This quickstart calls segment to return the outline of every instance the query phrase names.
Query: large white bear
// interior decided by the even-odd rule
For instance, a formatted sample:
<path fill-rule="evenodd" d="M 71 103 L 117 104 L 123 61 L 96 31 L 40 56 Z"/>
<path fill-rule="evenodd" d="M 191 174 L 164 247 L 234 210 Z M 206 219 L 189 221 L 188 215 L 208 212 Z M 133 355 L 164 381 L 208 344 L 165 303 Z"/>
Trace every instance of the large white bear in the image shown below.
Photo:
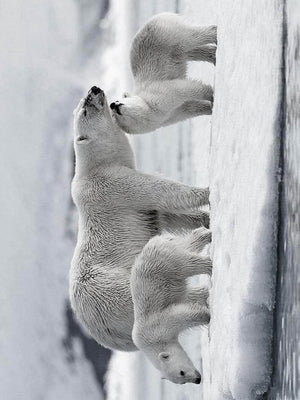
<path fill-rule="evenodd" d="M 135 36 L 132 44 L 130 57 L 135 86 L 132 96 L 126 97 L 119 101 L 113 102 L 110 106 L 114 113 L 114 117 L 119 126 L 127 133 L 143 133 L 152 131 L 162 126 L 166 126 L 185 119 L 205 114 L 212 114 L 213 90 L 210 85 L 206 85 L 200 81 L 186 78 L 187 61 L 204 61 L 215 63 L 217 33 L 216 26 L 200 27 L 185 23 L 182 17 L 172 13 L 162 13 L 151 18 L 141 30 Z"/>
<path fill-rule="evenodd" d="M 114 123 L 103 90 L 93 86 L 86 98 L 82 99 L 74 113 L 74 143 L 76 158 L 75 176 L 72 183 L 72 194 L 79 213 L 79 227 L 77 243 L 70 270 L 70 297 L 72 306 L 78 318 L 95 340 L 106 347 L 128 351 L 137 349 L 132 340 L 132 331 L 134 320 L 134 315 L 130 284 L 130 275 L 135 259 L 149 240 L 164 229 L 175 230 L 182 227 L 193 228 L 208 224 L 208 214 L 197 209 L 208 202 L 209 191 L 142 173 L 135 170 L 133 153 L 125 133 Z"/>
<path fill-rule="evenodd" d="M 211 232 L 204 228 L 199 228 L 184 237 L 176 237 L 168 235 L 162 235 L 152 238 L 146 245 L 137 259 L 133 268 L 131 278 L 131 287 L 134 306 L 134 317 L 133 340 L 137 347 L 145 353 L 155 367 L 161 371 L 163 377 L 175 383 L 181 384 L 189 382 L 199 384 L 201 380 L 201 376 L 178 341 L 178 336 L 184 330 L 199 325 L 208 323 L 210 318 L 207 302 L 208 293 L 207 289 L 199 288 L 189 288 L 186 281 L 189 277 L 199 274 L 211 274 L 211 260 L 198 254 L 211 240 Z"/>

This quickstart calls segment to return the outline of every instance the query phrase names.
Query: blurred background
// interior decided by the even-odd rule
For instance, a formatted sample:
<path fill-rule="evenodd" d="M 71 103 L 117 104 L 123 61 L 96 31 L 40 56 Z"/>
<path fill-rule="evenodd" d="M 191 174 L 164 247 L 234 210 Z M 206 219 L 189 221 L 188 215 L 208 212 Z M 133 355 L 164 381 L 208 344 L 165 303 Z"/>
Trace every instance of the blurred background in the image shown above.
<path fill-rule="evenodd" d="M 131 39 L 141 25 L 153 14 L 164 11 L 181 12 L 192 22 L 205 25 L 220 23 L 222 16 L 217 6 L 218 1 L 162 0 L 141 1 L 131 0 L 0 0 L 0 62 L 1 142 L 0 153 L 1 173 L 0 244 L 1 263 L 0 318 L 0 400 L 38 400 L 167 399 L 201 399 L 211 380 L 206 380 L 200 388 L 190 384 L 180 388 L 159 379 L 159 375 L 140 354 L 113 353 L 101 347 L 84 333 L 74 318 L 68 301 L 68 271 L 76 241 L 77 215 L 70 195 L 70 186 L 74 170 L 74 158 L 72 140 L 72 112 L 81 97 L 94 85 L 100 86 L 112 101 L 133 88 L 128 57 Z M 273 388 L 269 398 L 296 399 L 299 392 L 299 328 L 297 317 L 299 313 L 299 172 L 300 168 L 299 119 L 299 3 L 286 0 L 282 19 L 274 20 L 274 25 L 283 27 L 283 63 L 284 85 L 284 104 L 280 121 L 288 135 L 282 137 L 282 161 L 286 159 L 289 186 L 282 188 L 280 244 L 275 327 Z M 211 150 L 211 117 L 200 117 L 165 129 L 161 132 L 131 138 L 136 155 L 137 167 L 145 171 L 160 173 L 188 184 L 207 186 L 209 182 L 209 157 Z M 210 376 L 210 357 L 208 347 L 208 332 L 204 329 L 189 333 L 185 339 L 185 347 L 196 365 Z M 190 65 L 189 74 L 214 84 L 214 68 L 210 65 Z M 269 0 L 268 5 L 280 10 L 280 2 Z M 235 2 L 227 0 L 228 8 Z"/>
<path fill-rule="evenodd" d="M 0 0 L 1 86 L 1 130 L 2 142 L 0 159 L 2 167 L 1 212 L 1 245 L 0 360 L 0 398 L 4 400 L 65 399 L 102 399 L 105 395 L 104 377 L 111 355 L 110 351 L 102 348 L 84 333 L 73 317 L 68 298 L 68 270 L 76 241 L 77 215 L 70 195 L 70 186 L 74 171 L 74 159 L 72 139 L 72 112 L 79 100 L 93 84 L 104 89 L 112 101 L 131 89 L 129 54 L 130 42 L 138 27 L 150 16 L 161 11 L 177 11 L 179 6 L 176 1 L 155 2 L 92 0 L 27 0 Z M 167 152 L 164 143 L 159 149 L 147 136 L 137 157 L 146 171 L 165 172 L 167 176 L 190 180 L 192 158 L 187 155 L 191 143 L 180 141 L 178 128 L 172 127 L 163 139 L 165 144 L 172 143 Z M 204 179 L 207 185 L 207 171 L 204 170 Z M 126 359 L 123 369 L 129 369 Z"/>

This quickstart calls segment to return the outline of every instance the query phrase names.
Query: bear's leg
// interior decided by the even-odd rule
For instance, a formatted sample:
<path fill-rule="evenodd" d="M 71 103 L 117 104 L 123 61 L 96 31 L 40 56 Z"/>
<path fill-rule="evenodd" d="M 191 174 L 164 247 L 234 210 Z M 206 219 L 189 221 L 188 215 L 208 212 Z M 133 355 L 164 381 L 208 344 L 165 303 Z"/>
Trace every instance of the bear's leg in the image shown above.
<path fill-rule="evenodd" d="M 153 103 L 153 108 L 159 111 L 159 115 L 165 116 L 165 122 L 170 118 L 174 117 L 174 113 L 182 109 L 178 108 L 183 106 L 183 110 L 185 113 L 190 112 L 194 117 L 196 112 L 199 115 L 199 103 L 195 110 L 194 102 L 201 102 L 205 100 L 213 103 L 213 89 L 210 85 L 206 84 L 199 80 L 189 79 L 175 79 L 173 80 L 166 80 L 152 85 L 151 90 L 156 93 L 154 98 L 148 97 L 145 93 L 140 95 L 143 97 L 146 103 Z M 211 113 L 211 105 L 207 104 L 200 104 L 205 110 L 202 110 L 201 113 Z M 163 119 L 161 123 L 164 123 Z"/>
<path fill-rule="evenodd" d="M 213 88 L 209 85 L 204 84 L 200 81 L 191 80 L 191 86 L 193 86 L 193 90 L 191 90 L 189 94 L 191 96 L 186 100 L 188 101 L 192 100 L 193 101 L 201 102 L 201 101 L 206 100 L 212 103 L 214 99 L 214 95 Z M 201 108 L 202 106 L 202 113 L 204 114 L 203 108 L 204 110 L 207 106 L 209 107 L 208 103 L 205 105 L 202 101 Z"/>
<path fill-rule="evenodd" d="M 170 281 L 173 279 L 182 283 L 182 288 L 185 287 L 185 279 L 192 276 L 200 274 L 207 274 L 211 275 L 212 271 L 212 262 L 209 257 L 205 256 L 205 257 L 189 251 L 190 242 L 189 235 L 185 236 L 175 236 L 166 234 L 162 234 L 151 238 L 142 251 L 135 268 L 139 265 L 138 269 L 141 271 L 153 271 L 155 278 L 159 272 Z M 201 248 L 200 244 L 197 248 Z"/>
<path fill-rule="evenodd" d="M 119 187 L 120 192 L 128 202 L 131 207 L 136 207 L 140 210 L 157 210 L 161 212 L 176 213 L 174 214 L 186 213 L 200 206 L 208 204 L 209 198 L 209 188 L 196 188 L 173 181 L 143 173 L 132 169 L 124 169 L 119 171 L 120 182 Z"/>
<path fill-rule="evenodd" d="M 208 324 L 210 320 L 210 313 L 208 307 L 204 305 L 199 302 L 198 303 L 181 303 L 168 307 L 166 310 L 174 328 L 177 334 L 186 329 L 199 325 Z"/>
<path fill-rule="evenodd" d="M 188 101 L 184 103 L 179 107 L 174 110 L 172 114 L 167 120 L 163 122 L 163 126 L 167 126 L 175 123 L 181 121 L 202 115 L 208 115 L 212 114 L 212 102 L 207 100 L 203 100 L 201 101 Z"/>
<path fill-rule="evenodd" d="M 190 253 L 186 251 L 185 253 L 184 251 L 184 258 L 183 256 L 181 257 L 182 267 L 180 274 L 185 278 L 187 278 L 196 275 L 202 274 L 206 274 L 211 275 L 212 273 L 212 262 L 210 258 L 208 257 L 203 257 L 198 255 L 194 253 Z"/>
<path fill-rule="evenodd" d="M 200 102 L 204 100 L 211 102 L 213 102 L 213 89 L 211 85 L 205 84 L 201 81 L 192 79 L 187 79 L 183 80 L 178 80 L 174 81 L 173 86 L 168 97 L 170 96 L 174 97 L 177 96 L 176 102 L 181 101 L 180 107 L 185 104 L 186 109 L 192 106 L 192 102 Z"/>
<path fill-rule="evenodd" d="M 212 26 L 202 27 L 196 27 L 192 26 L 186 29 L 185 33 L 184 38 L 185 49 L 190 50 L 191 50 L 196 47 L 205 45 L 210 44 L 217 44 L 217 26 L 213 25 Z"/>
<path fill-rule="evenodd" d="M 187 289 L 187 297 L 186 302 L 189 303 L 198 303 L 208 306 L 208 304 L 209 290 L 206 288 L 189 288 L 191 289 Z"/>
<path fill-rule="evenodd" d="M 210 230 L 209 230 L 202 227 L 199 228 L 194 230 L 189 234 L 185 237 L 186 247 L 189 250 L 193 252 L 201 252 L 205 246 L 211 242 L 212 235 Z"/>
<path fill-rule="evenodd" d="M 162 213 L 160 217 L 161 228 L 171 232 L 181 231 L 179 230 L 183 229 L 195 229 L 203 226 L 207 228 L 209 227 L 210 218 L 209 216 L 209 212 L 200 210 L 196 213 L 192 214 L 182 214 L 184 213 L 177 214 L 166 212 Z"/>
<path fill-rule="evenodd" d="M 186 53 L 188 60 L 193 61 L 200 61 L 213 63 L 215 66 L 216 60 L 216 46 L 214 45 L 206 45 L 202 46 L 198 46 L 193 48 L 187 51 Z"/>
<path fill-rule="evenodd" d="M 210 115 L 212 112 L 212 102 L 209 100 L 203 100 L 201 101 L 188 101 L 186 102 L 182 105 L 180 110 L 185 117 L 186 118 L 190 118 L 201 115 Z M 210 92 L 208 96 L 211 96 Z"/>
<path fill-rule="evenodd" d="M 185 235 L 171 236 L 163 235 L 162 238 L 165 238 L 166 242 L 172 242 L 172 246 L 176 245 L 179 248 L 187 252 L 188 254 L 193 253 L 198 253 L 202 251 L 205 246 L 211 242 L 211 231 L 203 227 L 194 230 L 190 233 Z M 172 252 L 172 248 L 170 251 Z M 168 245 L 168 243 L 165 244 Z"/>

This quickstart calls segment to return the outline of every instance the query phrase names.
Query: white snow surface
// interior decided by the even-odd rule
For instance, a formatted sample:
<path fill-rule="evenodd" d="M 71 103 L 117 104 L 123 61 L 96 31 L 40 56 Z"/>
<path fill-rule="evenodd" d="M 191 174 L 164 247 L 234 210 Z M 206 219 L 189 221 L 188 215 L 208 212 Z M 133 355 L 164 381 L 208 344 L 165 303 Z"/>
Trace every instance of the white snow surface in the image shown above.
<path fill-rule="evenodd" d="M 215 103 L 212 117 L 201 117 L 160 130 L 152 134 L 134 137 L 132 141 L 135 148 L 138 168 L 151 173 L 159 173 L 186 183 L 201 186 L 209 184 L 211 191 L 211 227 L 213 234 L 211 253 L 214 265 L 210 300 L 212 316 L 209 331 L 196 329 L 183 337 L 182 342 L 197 367 L 202 370 L 203 384 L 178 386 L 159 379 L 159 373 L 140 355 L 115 353 L 108 377 L 108 399 L 135 399 L 204 398 L 212 400 L 229 399 L 241 400 L 258 399 L 269 387 L 271 369 L 272 313 L 274 302 L 276 267 L 277 203 L 277 176 L 279 144 L 279 113 L 281 86 L 281 54 L 282 6 L 280 1 L 267 0 L 263 5 L 258 1 L 237 3 L 231 0 L 207 1 L 156 1 L 140 6 L 132 0 L 126 0 L 125 10 L 130 5 L 138 19 L 136 26 L 140 26 L 153 14 L 163 11 L 180 11 L 190 22 L 206 25 L 217 23 L 218 28 L 217 68 L 194 62 L 189 71 L 189 75 L 215 84 Z M 109 24 L 120 30 L 120 24 L 130 23 L 128 12 L 123 14 L 113 0 Z M 129 47 L 130 41 L 128 31 L 119 32 L 116 45 L 122 58 Z M 108 72 L 112 83 L 118 75 L 119 68 L 111 68 Z M 125 75 L 120 86 L 128 91 L 131 78 Z M 128 57 L 116 63 L 128 72 Z M 122 394 L 115 389 L 116 385 L 127 388 Z M 115 84 L 112 93 L 121 94 Z"/>
<path fill-rule="evenodd" d="M 211 227 L 213 234 L 212 258 L 214 267 L 211 304 L 212 312 L 210 350 L 212 384 L 210 398 L 243 399 L 255 398 L 266 390 L 270 381 L 271 359 L 272 312 L 274 300 L 276 266 L 277 176 L 279 141 L 279 119 L 282 9 L 279 1 L 264 1 L 264 7 L 257 1 L 246 4 L 237 3 L 231 8 L 229 0 L 217 3 L 219 35 L 217 61 L 210 161 L 211 215 Z"/>

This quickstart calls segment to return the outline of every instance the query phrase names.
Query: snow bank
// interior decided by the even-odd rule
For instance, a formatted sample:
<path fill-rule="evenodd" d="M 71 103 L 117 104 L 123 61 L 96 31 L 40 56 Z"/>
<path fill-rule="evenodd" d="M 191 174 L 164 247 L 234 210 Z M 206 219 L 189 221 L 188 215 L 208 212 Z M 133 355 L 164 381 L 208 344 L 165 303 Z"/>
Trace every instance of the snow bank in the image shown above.
<path fill-rule="evenodd" d="M 270 380 L 271 364 L 272 312 L 274 301 L 276 266 L 277 176 L 279 135 L 279 120 L 281 67 L 281 35 L 282 9 L 279 2 L 267 1 L 263 6 L 257 1 L 242 4 L 223 1 L 218 3 L 218 46 L 210 166 L 211 210 L 211 226 L 213 234 L 212 258 L 214 267 L 212 297 L 212 321 L 210 327 L 211 399 L 251 399 L 266 391 Z"/>

